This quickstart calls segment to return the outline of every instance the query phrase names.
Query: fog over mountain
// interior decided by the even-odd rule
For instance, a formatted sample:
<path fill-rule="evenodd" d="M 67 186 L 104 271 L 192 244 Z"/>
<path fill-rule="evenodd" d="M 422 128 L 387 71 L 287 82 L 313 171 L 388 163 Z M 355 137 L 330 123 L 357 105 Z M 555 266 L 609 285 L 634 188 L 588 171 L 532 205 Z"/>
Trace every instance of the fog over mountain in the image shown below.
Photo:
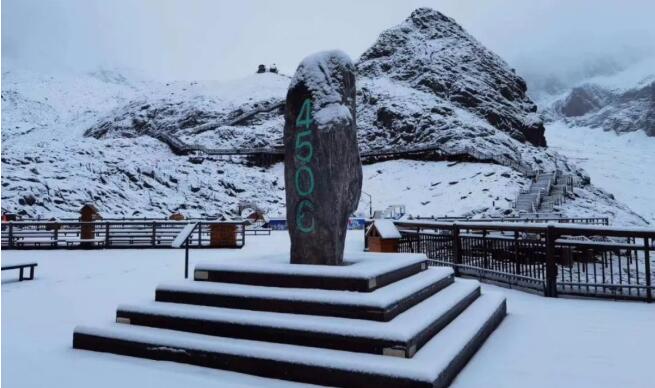
<path fill-rule="evenodd" d="M 420 6 L 428 6 L 452 17 L 483 44 L 498 54 L 527 79 L 529 89 L 556 88 L 560 84 L 566 86 L 586 77 L 614 71 L 636 60 L 655 53 L 655 24 L 651 21 L 655 10 L 655 2 L 647 0 L 622 1 L 564 0 L 503 0 L 464 2 L 458 0 L 356 1 L 337 0 L 313 5 L 310 13 L 300 0 L 280 1 L 247 0 L 236 2 L 204 0 L 185 1 L 157 0 L 132 1 L 126 0 L 55 0 L 46 2 L 37 0 L 4 0 L 2 4 L 2 66 L 23 68 L 94 70 L 98 68 L 131 68 L 145 76 L 163 79 L 233 79 L 242 77 L 261 63 L 276 63 L 283 73 L 291 73 L 306 54 L 324 49 L 340 48 L 356 59 L 376 40 L 378 32 L 398 23 L 399 15 L 407 15 Z"/>

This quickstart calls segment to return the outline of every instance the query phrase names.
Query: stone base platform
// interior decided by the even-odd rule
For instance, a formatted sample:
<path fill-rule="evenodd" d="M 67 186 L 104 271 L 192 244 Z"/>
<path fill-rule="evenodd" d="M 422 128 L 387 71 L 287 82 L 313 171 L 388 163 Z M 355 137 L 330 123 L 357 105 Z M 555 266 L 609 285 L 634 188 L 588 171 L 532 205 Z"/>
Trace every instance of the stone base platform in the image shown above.
<path fill-rule="evenodd" d="M 157 289 L 155 301 L 141 305 L 122 305 L 117 308 L 116 323 L 100 328 L 77 327 L 73 336 L 73 348 L 98 351 L 159 360 L 173 361 L 270 377 L 322 385 L 355 387 L 360 386 L 447 386 L 507 314 L 504 296 L 489 294 L 482 295 L 477 281 L 454 279 L 450 268 L 427 268 L 426 258 L 421 255 L 363 253 L 347 259 L 348 265 L 337 267 L 286 264 L 275 258 L 258 259 L 244 263 L 200 264 L 195 268 L 196 281 L 160 285 Z M 266 285 L 266 278 L 275 286 Z"/>

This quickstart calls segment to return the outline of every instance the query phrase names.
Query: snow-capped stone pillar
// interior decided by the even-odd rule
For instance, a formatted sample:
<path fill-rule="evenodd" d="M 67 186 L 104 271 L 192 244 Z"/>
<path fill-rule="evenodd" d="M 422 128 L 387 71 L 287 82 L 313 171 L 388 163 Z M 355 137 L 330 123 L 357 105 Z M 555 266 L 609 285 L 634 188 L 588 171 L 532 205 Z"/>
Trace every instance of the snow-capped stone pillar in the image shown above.
<path fill-rule="evenodd" d="M 306 58 L 300 63 L 292 80 L 287 94 L 284 133 L 285 157 L 285 175 L 287 220 L 291 242 L 291 263 L 337 265 L 342 264 L 344 244 L 349 216 L 356 210 L 361 191 L 362 171 L 357 141 L 355 109 L 356 97 L 354 66 L 349 57 L 341 51 L 331 51 L 314 54 Z"/>

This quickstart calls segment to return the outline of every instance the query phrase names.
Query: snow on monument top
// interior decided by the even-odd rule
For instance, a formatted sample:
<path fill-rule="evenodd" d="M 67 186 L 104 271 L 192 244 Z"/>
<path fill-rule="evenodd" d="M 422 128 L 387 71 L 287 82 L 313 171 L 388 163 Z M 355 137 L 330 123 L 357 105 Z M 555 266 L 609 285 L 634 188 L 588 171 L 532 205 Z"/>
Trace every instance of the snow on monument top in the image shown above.
<path fill-rule="evenodd" d="M 354 73 L 355 67 L 349 56 L 339 49 L 315 53 L 305 58 L 300 64 L 290 84 L 289 89 L 296 87 L 299 83 L 303 83 L 313 95 L 314 112 L 313 116 L 318 125 L 318 129 L 328 131 L 336 125 L 347 125 L 355 120 L 349 108 L 350 102 L 342 100 L 342 90 L 345 80 L 339 78 L 344 74 L 343 70 Z"/>

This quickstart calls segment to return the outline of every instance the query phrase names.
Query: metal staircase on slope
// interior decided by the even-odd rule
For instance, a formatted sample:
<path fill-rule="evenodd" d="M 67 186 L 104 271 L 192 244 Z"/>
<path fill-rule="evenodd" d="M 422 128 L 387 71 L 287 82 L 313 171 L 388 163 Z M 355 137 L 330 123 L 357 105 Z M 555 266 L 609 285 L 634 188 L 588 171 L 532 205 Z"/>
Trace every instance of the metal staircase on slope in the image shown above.
<path fill-rule="evenodd" d="M 560 205 L 565 199 L 568 193 L 572 192 L 573 181 L 571 177 L 563 174 L 558 170 L 550 172 L 543 172 L 537 174 L 529 189 L 520 191 L 515 202 L 514 209 L 520 213 L 552 213 L 555 206 Z"/>

